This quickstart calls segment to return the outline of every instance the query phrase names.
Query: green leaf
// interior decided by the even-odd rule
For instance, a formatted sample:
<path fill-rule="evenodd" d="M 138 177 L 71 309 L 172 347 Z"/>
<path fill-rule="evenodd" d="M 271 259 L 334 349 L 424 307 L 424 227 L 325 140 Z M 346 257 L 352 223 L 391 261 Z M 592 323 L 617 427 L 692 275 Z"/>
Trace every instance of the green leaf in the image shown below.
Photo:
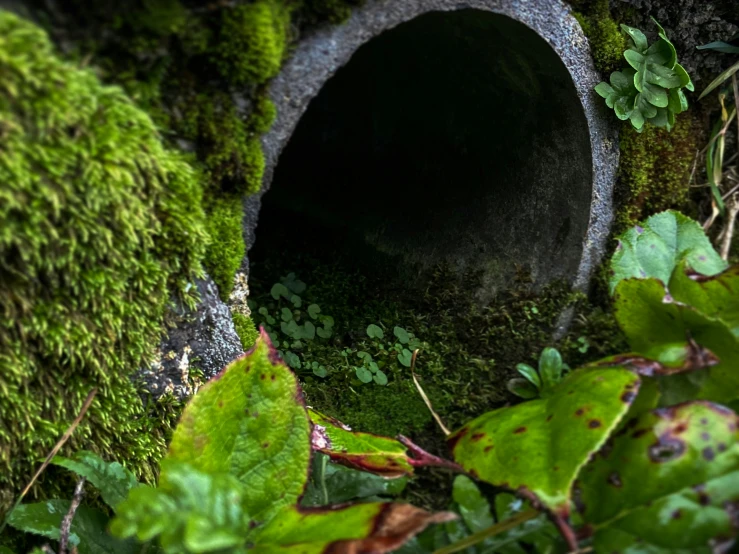
<path fill-rule="evenodd" d="M 69 545 L 76 547 L 80 554 L 132 554 L 139 550 L 134 543 L 127 541 L 121 541 L 109 535 L 106 530 L 109 519 L 105 514 L 98 510 L 81 505 L 76 511 L 70 527 Z M 62 521 L 69 510 L 70 500 L 49 500 L 31 504 L 22 504 L 9 514 L 7 520 L 8 524 L 22 531 L 43 536 L 53 540 L 59 540 Z"/>
<path fill-rule="evenodd" d="M 270 293 L 275 300 L 279 300 L 281 298 L 288 299 L 291 297 L 290 292 L 285 285 L 279 283 L 272 286 Z"/>
<path fill-rule="evenodd" d="M 69 458 L 57 456 L 52 460 L 52 464 L 60 466 L 74 472 L 78 475 L 85 478 L 97 488 L 106 504 L 114 509 L 128 495 L 129 491 L 139 485 L 133 473 L 117 462 L 105 462 L 98 455 L 88 451 L 77 451 Z"/>
<path fill-rule="evenodd" d="M 457 518 L 454 514 L 443 512 L 432 514 L 407 504 L 395 503 L 365 503 L 342 508 L 328 509 L 288 507 L 264 527 L 258 529 L 253 538 L 254 546 L 249 550 L 254 554 L 320 554 L 324 552 L 369 552 L 380 554 L 393 551 L 431 523 L 440 523 Z M 342 541 L 340 549 L 332 550 L 329 545 Z"/>
<path fill-rule="evenodd" d="M 724 82 L 731 78 L 739 69 L 739 62 L 737 62 L 719 75 L 719 76 L 715 78 L 701 94 L 699 100 L 703 98 L 712 91 L 719 86 Z"/>
<path fill-rule="evenodd" d="M 320 337 L 326 339 L 330 338 L 332 334 L 332 330 L 329 328 L 326 327 L 322 328 L 317 328 L 316 330 L 316 334 Z"/>
<path fill-rule="evenodd" d="M 299 296 L 295 295 L 290 296 L 290 300 L 295 308 L 300 308 L 302 305 L 302 300 Z"/>
<path fill-rule="evenodd" d="M 542 394 L 546 394 L 560 382 L 562 376 L 563 366 L 561 355 L 555 348 L 547 347 L 541 353 L 539 361 L 539 373 L 542 383 L 541 388 Z"/>
<path fill-rule="evenodd" d="M 314 367 L 312 371 L 314 375 L 319 376 L 317 377 L 325 378 L 327 375 L 327 371 L 325 367 L 326 366 L 320 365 L 318 367 Z"/>
<path fill-rule="evenodd" d="M 682 262 L 674 271 L 669 283 L 670 294 L 675 301 L 690 305 L 709 317 L 721 320 L 729 327 L 734 335 L 739 337 L 739 265 L 732 267 L 721 273 L 711 276 L 704 276 L 689 269 L 686 264 Z"/>
<path fill-rule="evenodd" d="M 626 432 L 615 438 L 583 471 L 579 481 L 584 521 L 597 529 L 611 527 L 638 537 L 647 543 L 666 548 L 687 548 L 704 546 L 713 538 L 733 536 L 736 532 L 731 521 L 730 504 L 739 500 L 739 436 L 736 414 L 724 407 L 708 402 L 693 402 L 647 412 L 628 423 Z"/>
<path fill-rule="evenodd" d="M 317 319 L 319 316 L 321 309 L 320 311 L 320 306 L 316 304 L 312 304 L 308 306 L 307 311 L 309 315 L 312 319 Z"/>
<path fill-rule="evenodd" d="M 686 375 L 685 379 L 692 381 L 692 398 L 699 398 L 722 402 L 727 402 L 739 396 L 739 373 L 735 370 L 739 363 L 739 341 L 724 322 L 710 317 L 689 306 L 672 301 L 666 296 L 663 284 L 655 279 L 636 280 L 631 278 L 618 284 L 614 298 L 614 310 L 616 319 L 633 350 L 639 352 L 649 352 L 664 346 L 685 343 L 688 337 L 701 347 L 713 353 L 719 360 L 718 365 Z M 684 380 L 672 378 L 663 383 L 665 387 L 671 387 L 673 383 L 689 384 Z"/>
<path fill-rule="evenodd" d="M 453 484 L 452 499 L 457 503 L 461 517 L 468 529 L 473 533 L 491 526 L 494 522 L 488 502 L 471 479 L 464 475 L 458 475 L 454 480 Z"/>
<path fill-rule="evenodd" d="M 685 260 L 696 271 L 705 275 L 714 275 L 724 270 L 727 265 L 716 252 L 699 224 L 676 211 L 664 211 L 649 218 L 641 225 L 637 225 L 620 236 L 617 249 L 611 260 L 610 265 L 612 273 L 609 283 L 612 294 L 620 280 L 631 278 L 656 278 L 667 284 L 673 271 L 680 261 Z"/>
<path fill-rule="evenodd" d="M 735 46 L 723 41 L 715 41 L 704 45 L 698 46 L 697 47 L 698 50 L 713 50 L 725 53 L 730 53 L 739 54 L 739 46 Z"/>
<path fill-rule="evenodd" d="M 402 492 L 407 482 L 406 478 L 390 479 L 374 474 L 352 469 L 338 464 L 328 463 L 325 468 L 323 475 L 323 485 L 313 478 L 318 472 L 316 468 L 326 456 L 322 454 L 316 454 L 312 476 L 301 503 L 305 507 L 324 505 L 334 505 L 351 501 L 396 496 Z"/>
<path fill-rule="evenodd" d="M 372 382 L 373 378 L 372 373 L 369 369 L 363 366 L 355 367 L 355 373 L 357 377 L 361 382 L 366 384 Z"/>
<path fill-rule="evenodd" d="M 512 393 L 524 399 L 531 399 L 539 396 L 539 389 L 533 385 L 530 381 L 522 378 L 512 378 L 507 383 L 507 389 Z"/>
<path fill-rule="evenodd" d="M 385 373 L 378 369 L 377 369 L 373 377 L 373 380 L 379 385 L 383 385 L 381 386 L 387 385 L 388 381 L 388 379 Z"/>
<path fill-rule="evenodd" d="M 281 281 L 289 290 L 298 295 L 302 294 L 306 288 L 306 284 L 302 281 L 296 278 L 295 273 L 291 272 L 285 277 L 281 278 Z"/>
<path fill-rule="evenodd" d="M 314 340 L 316 333 L 316 329 L 313 323 L 307 320 L 302 327 L 302 338 L 306 340 Z"/>
<path fill-rule="evenodd" d="M 631 371 L 619 368 L 607 369 L 586 369 L 573 371 L 551 390 L 548 398 L 533 400 L 508 408 L 502 408 L 486 413 L 466 425 L 448 439 L 455 459 L 464 469 L 476 477 L 497 486 L 531 492 L 545 507 L 562 515 L 567 513 L 572 484 L 579 470 L 593 452 L 598 450 L 627 411 L 639 388 L 639 377 Z"/>
<path fill-rule="evenodd" d="M 296 377 L 276 354 L 263 330 L 252 351 L 229 365 L 216 377 L 203 386 L 188 404 L 174 433 L 167 458 L 190 464 L 197 470 L 207 473 L 229 473 L 248 486 L 244 490 L 244 508 L 253 518 L 265 522 L 282 506 L 295 503 L 304 489 L 311 452 L 310 443 L 310 426 Z"/>
<path fill-rule="evenodd" d="M 674 68 L 677 62 L 677 55 L 675 47 L 672 43 L 668 38 L 664 29 L 653 16 L 651 19 L 655 24 L 658 29 L 658 36 L 662 39 L 660 47 L 665 48 L 669 51 L 669 57 L 665 65 L 670 69 Z"/>
<path fill-rule="evenodd" d="M 162 464 L 159 488 L 140 487 L 132 491 L 128 499 L 120 505 L 118 514 L 111 524 L 111 532 L 116 536 L 123 538 L 136 536 L 140 541 L 146 541 L 159 537 L 160 544 L 165 553 L 207 552 L 243 545 L 250 531 L 251 518 L 244 508 L 248 504 L 246 487 L 232 475 L 220 473 L 204 473 L 185 463 L 166 459 Z"/>
<path fill-rule="evenodd" d="M 283 307 L 281 310 L 281 319 L 285 322 L 289 322 L 293 320 L 293 315 L 292 310 Z"/>
<path fill-rule="evenodd" d="M 538 389 L 542 387 L 541 379 L 538 372 L 534 368 L 527 364 L 519 363 L 516 367 L 517 371 Z"/>
<path fill-rule="evenodd" d="M 410 368 L 412 361 L 412 352 L 409 350 L 404 348 L 397 356 L 399 363 L 404 366 Z"/>
<path fill-rule="evenodd" d="M 631 39 L 634 46 L 636 50 L 642 52 L 647 50 L 648 44 L 647 39 L 643 32 L 639 29 L 628 26 L 624 24 L 619 25 L 624 33 L 625 32 Z"/>
<path fill-rule="evenodd" d="M 638 91 L 642 93 L 645 100 L 656 107 L 668 107 L 667 89 L 681 87 L 681 79 L 676 72 L 662 65 L 663 55 L 659 52 L 643 55 L 633 50 L 628 50 L 623 54 L 629 64 L 637 71 L 634 77 L 634 85 Z"/>
<path fill-rule="evenodd" d="M 690 91 L 694 91 L 694 85 L 690 77 L 684 67 L 677 63 L 673 69 L 681 80 L 681 85 Z M 685 100 L 685 105 L 687 108 L 687 100 Z"/>
<path fill-rule="evenodd" d="M 367 335 L 371 338 L 384 339 L 384 332 L 379 326 L 374 324 L 370 324 L 366 329 Z"/>
<path fill-rule="evenodd" d="M 283 356 L 282 356 L 290 368 L 297 369 L 301 369 L 302 363 L 299 357 L 294 353 L 290 351 L 285 351 Z"/>
<path fill-rule="evenodd" d="M 410 336 L 408 332 L 404 329 L 398 326 L 394 326 L 394 334 L 402 344 L 408 344 L 410 340 Z"/>
<path fill-rule="evenodd" d="M 329 417 L 309 408 L 308 413 L 310 418 L 313 423 L 312 444 L 313 449 L 329 456 L 331 460 L 345 466 L 390 478 L 396 478 L 409 476 L 413 475 L 413 467 L 406 452 L 406 447 L 397 440 L 367 433 L 352 431 L 349 427 L 333 418 Z"/>
<path fill-rule="evenodd" d="M 634 101 L 637 91 L 634 85 L 634 78 L 635 72 L 631 69 L 626 69 L 620 72 L 618 71 L 612 73 L 610 77 L 610 85 L 604 82 L 597 85 L 595 89 L 597 93 L 605 99 L 608 107 L 615 109 L 617 114 L 620 119 L 628 119 L 630 112 L 633 108 Z"/>

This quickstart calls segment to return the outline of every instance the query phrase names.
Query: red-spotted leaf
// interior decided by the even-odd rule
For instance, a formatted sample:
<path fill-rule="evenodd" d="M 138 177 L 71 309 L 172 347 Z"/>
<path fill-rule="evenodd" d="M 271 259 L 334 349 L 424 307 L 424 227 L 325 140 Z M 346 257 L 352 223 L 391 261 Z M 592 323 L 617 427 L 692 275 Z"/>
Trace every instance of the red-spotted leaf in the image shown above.
<path fill-rule="evenodd" d="M 570 373 L 544 398 L 489 412 L 467 424 L 448 439 L 456 461 L 472 475 L 491 484 L 532 495 L 545 507 L 562 516 L 568 513 L 572 484 L 579 470 L 592 454 L 599 449 L 627 411 L 640 386 L 639 375 L 625 368 L 585 368 Z"/>
<path fill-rule="evenodd" d="M 596 543 L 603 547 L 616 539 L 623 541 L 626 534 L 641 539 L 642 543 L 664 548 L 695 548 L 708 546 L 709 541 L 731 538 L 737 531 L 732 520 L 739 497 L 739 422 L 735 413 L 724 407 L 708 402 L 698 401 L 647 412 L 631 420 L 598 454 L 593 461 L 584 468 L 578 481 L 579 497 L 578 507 L 585 521 L 596 532 Z M 620 531 L 616 535 L 606 529 Z"/>
<path fill-rule="evenodd" d="M 670 348 L 674 345 L 691 341 L 708 351 L 719 360 L 719 364 L 687 374 L 674 377 L 664 383 L 666 387 L 680 386 L 685 389 L 677 398 L 684 399 L 696 397 L 721 402 L 727 402 L 739 396 L 739 340 L 723 321 L 708 316 L 690 306 L 676 302 L 666 294 L 663 283 L 655 279 L 630 279 L 619 282 L 614 297 L 615 316 L 632 349 L 638 352 L 652 352 L 656 350 Z"/>
<path fill-rule="evenodd" d="M 255 533 L 250 551 L 256 554 L 282 553 L 287 554 L 319 554 L 327 552 L 334 554 L 384 553 L 393 551 L 432 523 L 442 523 L 456 519 L 456 515 L 449 512 L 430 513 L 410 505 L 397 503 L 367 503 L 336 509 L 308 508 L 291 507 L 284 510 L 267 525 Z"/>
<path fill-rule="evenodd" d="M 632 370 L 643 376 L 650 377 L 672 375 L 710 367 L 718 364 L 719 360 L 713 353 L 691 340 L 685 343 L 659 345 L 647 354 L 654 354 L 654 358 L 636 353 L 621 354 L 602 359 L 592 365 L 602 367 L 624 367 Z"/>
<path fill-rule="evenodd" d="M 257 522 L 266 520 L 283 506 L 296 503 L 306 484 L 311 453 L 310 442 L 310 427 L 297 379 L 273 349 L 264 330 L 252 350 L 225 368 L 221 374 L 204 385 L 186 407 L 171 442 L 168 459 L 186 463 L 200 471 L 212 474 L 230 474 L 246 485 L 244 493 L 244 508 Z"/>
<path fill-rule="evenodd" d="M 406 452 L 406 446 L 397 440 L 368 433 L 352 431 L 349 427 L 333 418 L 324 415 L 312 409 L 308 409 L 309 417 L 313 423 L 312 440 L 313 449 L 328 455 L 331 460 L 346 466 L 390 478 L 397 478 L 413 475 L 413 467 Z"/>
<path fill-rule="evenodd" d="M 708 316 L 723 321 L 730 328 L 734 335 L 739 337 L 739 265 L 734 266 L 719 274 L 712 276 L 705 276 L 690 270 L 684 262 L 674 271 L 669 283 L 669 292 L 674 300 L 691 306 Z"/>

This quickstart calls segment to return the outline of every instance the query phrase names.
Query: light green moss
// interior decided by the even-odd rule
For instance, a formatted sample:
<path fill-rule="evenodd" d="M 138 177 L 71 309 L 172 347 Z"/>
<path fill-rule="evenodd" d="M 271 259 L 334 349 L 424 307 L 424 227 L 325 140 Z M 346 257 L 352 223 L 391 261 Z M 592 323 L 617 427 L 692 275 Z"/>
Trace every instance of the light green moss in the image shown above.
<path fill-rule="evenodd" d="M 243 212 L 240 195 L 225 195 L 217 197 L 211 197 L 207 202 L 207 230 L 213 247 L 207 249 L 205 256 L 204 263 L 208 272 L 218 287 L 221 299 L 226 301 L 232 291 L 234 277 L 245 255 L 245 244 L 243 239 L 242 224 Z"/>
<path fill-rule="evenodd" d="M 275 105 L 266 95 L 261 95 L 255 100 L 253 112 L 250 117 L 248 126 L 251 132 L 257 134 L 262 134 L 270 129 L 277 115 L 277 110 Z"/>
<path fill-rule="evenodd" d="M 75 417 L 87 393 L 94 387 L 100 389 L 86 418 L 65 447 L 65 452 L 86 448 L 125 463 L 144 479 L 153 480 L 152 467 L 165 450 L 165 421 L 150 416 L 129 376 L 147 363 L 160 339 L 164 309 L 174 292 L 194 304 L 184 291 L 192 278 L 201 272 L 200 262 L 206 243 L 198 175 L 179 155 L 163 147 L 152 120 L 129 100 L 120 88 L 102 85 L 94 73 L 58 59 L 44 31 L 8 12 L 0 11 L 0 172 L 0 396 L 0 513 L 28 480 L 32 472 Z"/>
<path fill-rule="evenodd" d="M 233 320 L 236 332 L 240 338 L 243 350 L 246 351 L 253 347 L 259 334 L 252 319 L 240 313 L 233 313 Z"/>
<path fill-rule="evenodd" d="M 219 41 L 216 52 L 216 63 L 223 77 L 233 84 L 263 84 L 278 72 L 286 52 L 291 11 L 288 3 L 277 0 L 257 0 L 252 3 L 238 5 L 231 8 L 222 10 L 222 22 Z"/>
<path fill-rule="evenodd" d="M 580 10 L 574 14 L 588 39 L 596 69 L 605 75 L 621 68 L 625 62 L 622 55 L 626 48 L 626 40 L 617 22 L 611 17 L 608 0 L 588 0 L 590 1 L 577 3 L 576 8 Z"/>

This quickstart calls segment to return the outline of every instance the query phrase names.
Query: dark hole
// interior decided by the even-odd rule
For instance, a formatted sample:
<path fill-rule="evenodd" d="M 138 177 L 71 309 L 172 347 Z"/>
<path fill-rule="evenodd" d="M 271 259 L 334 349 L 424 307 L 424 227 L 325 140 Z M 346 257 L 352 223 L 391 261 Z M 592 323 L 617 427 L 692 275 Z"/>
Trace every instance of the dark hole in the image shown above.
<path fill-rule="evenodd" d="M 445 262 L 456 271 L 477 270 L 484 273 L 481 287 L 489 294 L 515 274 L 516 265 L 529 269 L 537 283 L 575 275 L 589 214 L 592 178 L 590 143 L 586 121 L 570 75 L 556 53 L 535 32 L 505 16 L 474 10 L 428 13 L 382 34 L 361 47 L 311 102 L 279 160 L 269 193 L 264 196 L 252 261 L 268 257 L 273 249 L 299 248 L 306 240 L 368 260 L 377 255 L 388 256 L 405 277 L 423 275 L 423 270 Z"/>

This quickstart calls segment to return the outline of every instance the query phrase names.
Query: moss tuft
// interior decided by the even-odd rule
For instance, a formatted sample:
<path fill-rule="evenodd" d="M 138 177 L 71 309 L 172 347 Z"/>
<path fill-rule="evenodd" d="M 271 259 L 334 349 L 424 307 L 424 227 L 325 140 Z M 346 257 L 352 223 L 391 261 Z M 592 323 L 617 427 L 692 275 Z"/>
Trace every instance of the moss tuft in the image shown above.
<path fill-rule="evenodd" d="M 253 347 L 259 334 L 251 318 L 240 313 L 233 313 L 233 320 L 236 332 L 240 338 L 243 350 L 246 351 Z"/>
<path fill-rule="evenodd" d="M 595 0 L 587 3 L 580 12 L 574 14 L 588 39 L 596 69 L 605 75 L 621 68 L 625 62 L 623 58 L 623 54 L 626 48 L 626 40 L 616 21 L 611 17 L 608 0 Z"/>
<path fill-rule="evenodd" d="M 232 290 L 234 277 L 245 255 L 245 246 L 242 229 L 243 210 L 240 195 L 224 195 L 219 197 L 213 196 L 207 202 L 206 207 L 208 214 L 206 225 L 212 246 L 206 250 L 204 263 L 208 272 L 218 287 L 220 298 L 226 302 Z"/>
<path fill-rule="evenodd" d="M 220 34 L 216 55 L 216 64 L 223 77 L 232 84 L 262 84 L 277 74 L 286 52 L 291 12 L 286 3 L 278 0 L 257 0 L 252 3 L 238 5 L 230 9 L 223 10 Z"/>
<path fill-rule="evenodd" d="M 689 184 L 692 162 L 698 147 L 693 123 L 689 112 L 677 118 L 676 124 L 671 132 L 648 125 L 640 135 L 628 125 L 623 127 L 620 139 L 621 156 L 619 180 L 618 201 L 619 206 L 616 233 L 659 211 L 671 208 L 690 213 L 689 194 Z"/>
<path fill-rule="evenodd" d="M 3 393 L 0 421 L 0 511 L 4 509 L 78 412 L 85 397 L 94 386 L 100 389 L 88 415 L 64 449 L 67 453 L 84 447 L 125 463 L 141 477 L 153 480 L 152 466 L 164 452 L 165 440 L 160 420 L 144 408 L 130 374 L 149 361 L 160 338 L 165 307 L 174 292 L 192 306 L 194 299 L 185 292 L 192 277 L 201 273 L 200 262 L 206 244 L 198 174 L 178 154 L 164 148 L 152 120 L 132 103 L 120 88 L 102 85 L 93 72 L 58 59 L 44 31 L 8 12 L 0 11 L 0 166 L 0 318 L 0 389 Z"/>
<path fill-rule="evenodd" d="M 352 7 L 357 6 L 362 4 L 362 0 L 305 0 L 302 9 L 302 18 L 309 23 L 322 22 L 328 21 L 333 24 L 339 24 L 347 20 L 351 14 Z"/>
<path fill-rule="evenodd" d="M 255 100 L 253 113 L 251 114 L 248 125 L 251 132 L 258 134 L 262 134 L 268 131 L 271 127 L 277 115 L 277 110 L 275 104 L 267 97 L 262 95 Z"/>

